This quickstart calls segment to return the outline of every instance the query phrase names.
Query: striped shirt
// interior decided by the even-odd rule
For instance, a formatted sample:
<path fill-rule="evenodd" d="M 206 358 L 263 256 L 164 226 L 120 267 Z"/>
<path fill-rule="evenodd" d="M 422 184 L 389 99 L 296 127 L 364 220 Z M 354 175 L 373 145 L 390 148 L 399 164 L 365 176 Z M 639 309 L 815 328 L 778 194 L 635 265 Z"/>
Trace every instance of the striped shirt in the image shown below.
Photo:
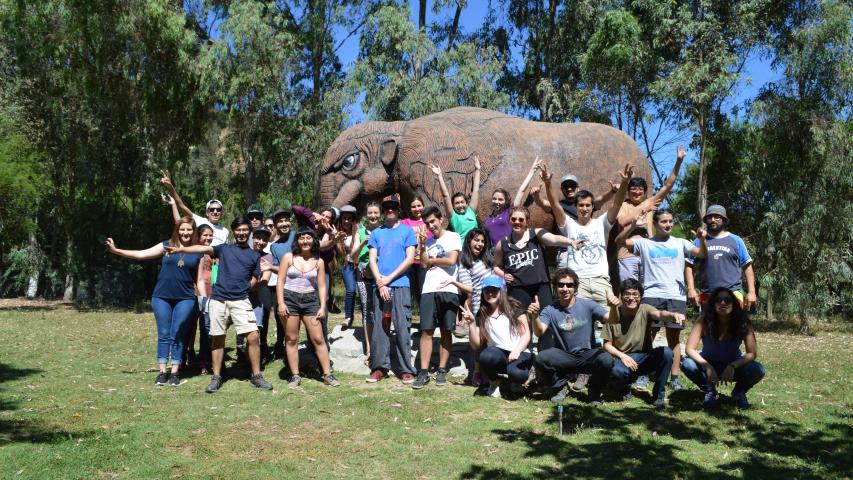
<path fill-rule="evenodd" d="M 466 268 L 460 264 L 458 272 L 458 281 L 466 285 L 472 286 L 473 290 L 471 298 L 472 313 L 476 316 L 480 306 L 482 283 L 485 277 L 489 275 L 491 271 L 482 260 L 476 260 L 470 269 Z"/>

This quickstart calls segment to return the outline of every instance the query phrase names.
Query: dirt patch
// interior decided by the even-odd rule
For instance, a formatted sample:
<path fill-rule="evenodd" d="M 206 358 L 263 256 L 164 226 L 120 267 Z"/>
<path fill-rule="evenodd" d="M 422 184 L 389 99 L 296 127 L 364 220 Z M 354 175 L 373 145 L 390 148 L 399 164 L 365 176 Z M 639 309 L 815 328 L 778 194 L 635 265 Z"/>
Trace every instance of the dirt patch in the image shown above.
<path fill-rule="evenodd" d="M 47 300 L 38 298 L 34 299 L 28 299 L 24 297 L 20 297 L 16 298 L 0 298 L 0 309 L 21 309 L 25 310 L 32 309 L 48 309 L 69 308 L 73 306 L 73 303 L 60 300 Z"/>

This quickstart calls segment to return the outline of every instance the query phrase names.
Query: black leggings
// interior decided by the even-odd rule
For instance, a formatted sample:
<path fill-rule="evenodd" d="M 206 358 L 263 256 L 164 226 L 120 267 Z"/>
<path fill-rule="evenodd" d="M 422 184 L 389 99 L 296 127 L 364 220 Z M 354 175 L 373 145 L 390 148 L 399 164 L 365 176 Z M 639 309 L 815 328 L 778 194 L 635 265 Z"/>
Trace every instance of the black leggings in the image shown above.
<path fill-rule="evenodd" d="M 521 304 L 521 308 L 525 310 L 533 301 L 537 295 L 539 303 L 542 308 L 552 303 L 553 299 L 549 283 L 541 283 L 537 284 L 518 286 L 507 285 L 507 292 L 510 297 L 515 299 Z"/>

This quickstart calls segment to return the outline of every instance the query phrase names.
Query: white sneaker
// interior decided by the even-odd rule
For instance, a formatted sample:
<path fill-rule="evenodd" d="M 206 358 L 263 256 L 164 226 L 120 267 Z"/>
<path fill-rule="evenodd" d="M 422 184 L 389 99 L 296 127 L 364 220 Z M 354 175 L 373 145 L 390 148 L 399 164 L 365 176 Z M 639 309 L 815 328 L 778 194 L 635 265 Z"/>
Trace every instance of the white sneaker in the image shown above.
<path fill-rule="evenodd" d="M 500 378 L 496 379 L 497 380 L 489 382 L 489 387 L 487 395 L 494 398 L 501 398 L 500 387 L 501 383 L 502 383 Z"/>

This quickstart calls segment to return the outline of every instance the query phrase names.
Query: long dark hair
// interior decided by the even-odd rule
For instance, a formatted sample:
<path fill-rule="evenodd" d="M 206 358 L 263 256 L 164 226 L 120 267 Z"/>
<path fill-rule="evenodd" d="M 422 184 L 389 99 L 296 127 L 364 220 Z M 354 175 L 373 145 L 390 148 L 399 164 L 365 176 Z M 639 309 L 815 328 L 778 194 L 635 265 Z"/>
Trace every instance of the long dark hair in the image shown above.
<path fill-rule="evenodd" d="M 467 269 L 472 268 L 473 264 L 479 259 L 489 268 L 493 267 L 493 252 L 490 238 L 486 231 L 479 227 L 472 229 L 467 233 L 463 243 L 463 247 L 459 257 L 460 264 Z M 475 256 L 471 248 L 471 243 L 476 235 L 480 235 L 484 237 L 484 248 L 479 258 Z"/>
<path fill-rule="evenodd" d="M 309 227 L 300 227 L 294 239 L 295 247 L 291 249 L 293 250 L 295 255 L 302 254 L 298 242 L 299 238 L 304 235 L 309 235 L 312 239 L 312 243 L 311 247 L 310 252 L 312 256 L 319 256 L 320 247 L 320 243 L 319 238 L 317 232 L 313 229 Z"/>
<path fill-rule="evenodd" d="M 510 331 L 513 335 L 518 336 L 523 323 L 518 317 L 526 312 L 521 311 L 521 305 L 516 299 L 509 297 L 504 286 L 500 290 L 500 296 L 497 307 L 498 310 L 509 318 L 509 323 Z M 485 298 L 486 288 L 483 288 L 481 293 L 480 308 L 477 314 L 477 323 L 482 326 L 484 334 L 489 341 L 488 332 L 489 321 L 491 313 L 486 311 L 488 304 Z M 519 312 L 518 316 L 515 312 Z"/>
<path fill-rule="evenodd" d="M 728 295 L 732 300 L 732 311 L 729 317 L 729 326 L 728 333 L 731 337 L 742 339 L 753 329 L 747 313 L 742 307 L 738 299 L 731 290 L 721 287 L 714 290 L 709 297 L 708 302 L 703 305 L 701 318 L 707 330 L 707 334 L 715 339 L 719 339 L 720 335 L 720 321 L 715 308 L 716 299 L 721 295 Z"/>

